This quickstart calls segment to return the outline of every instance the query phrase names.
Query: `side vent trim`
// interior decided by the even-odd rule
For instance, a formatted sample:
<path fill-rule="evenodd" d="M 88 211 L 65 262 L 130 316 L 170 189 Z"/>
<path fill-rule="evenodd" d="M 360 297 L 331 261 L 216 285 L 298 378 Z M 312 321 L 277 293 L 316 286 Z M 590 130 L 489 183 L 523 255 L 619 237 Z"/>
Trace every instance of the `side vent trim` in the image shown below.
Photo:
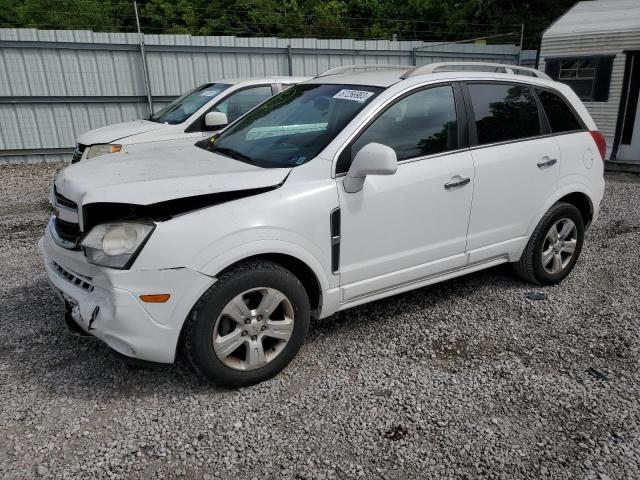
<path fill-rule="evenodd" d="M 331 266 L 333 274 L 338 274 L 340 263 L 340 246 L 341 224 L 341 217 L 340 208 L 337 208 L 331 212 L 330 217 L 331 246 Z"/>

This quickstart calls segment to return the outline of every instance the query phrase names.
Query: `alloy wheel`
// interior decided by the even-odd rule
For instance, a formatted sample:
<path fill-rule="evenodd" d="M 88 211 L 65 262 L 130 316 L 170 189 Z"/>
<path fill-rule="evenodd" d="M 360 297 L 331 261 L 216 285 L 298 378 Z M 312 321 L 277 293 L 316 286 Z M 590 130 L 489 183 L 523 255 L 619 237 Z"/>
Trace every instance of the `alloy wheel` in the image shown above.
<path fill-rule="evenodd" d="M 215 322 L 213 333 L 213 343 L 214 351 L 219 360 L 229 367 L 236 370 L 253 370 L 262 367 L 273 360 L 281 353 L 291 337 L 294 327 L 294 310 L 290 301 L 281 291 L 271 288 L 261 287 L 247 290 L 236 296 L 225 306 Z"/>
<path fill-rule="evenodd" d="M 578 231 L 574 221 L 568 218 L 564 218 L 555 222 L 548 231 L 543 243 L 542 254 L 542 264 L 545 271 L 549 274 L 556 275 L 562 272 L 570 262 L 573 257 L 577 243 Z"/>

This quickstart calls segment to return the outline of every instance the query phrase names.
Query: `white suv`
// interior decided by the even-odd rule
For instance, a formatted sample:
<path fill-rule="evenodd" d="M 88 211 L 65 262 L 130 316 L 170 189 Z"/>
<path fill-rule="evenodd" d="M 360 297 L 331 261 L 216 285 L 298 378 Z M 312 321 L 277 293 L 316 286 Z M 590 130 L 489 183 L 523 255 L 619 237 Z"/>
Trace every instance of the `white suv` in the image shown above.
<path fill-rule="evenodd" d="M 174 146 L 181 140 L 188 144 L 211 134 L 237 119 L 260 103 L 292 85 L 310 79 L 305 77 L 270 77 L 254 79 L 227 79 L 201 85 L 185 93 L 145 120 L 138 120 L 105 126 L 81 134 L 76 140 L 76 144 L 71 163 L 107 154 L 130 151 L 156 145 L 160 142 L 170 142 Z M 223 122 L 219 122 L 221 117 L 209 113 L 224 113 Z M 218 118 L 217 122 L 211 122 L 212 118 Z"/>
<path fill-rule="evenodd" d="M 63 170 L 55 181 L 53 200 L 57 212 L 39 243 L 48 277 L 67 305 L 66 321 L 72 328 L 92 334 L 129 359 L 173 363 L 179 346 L 200 373 L 219 384 L 245 386 L 273 376 L 293 359 L 303 343 L 311 317 L 321 318 L 354 306 L 510 261 L 520 276 L 538 285 L 553 285 L 567 276 L 579 257 L 586 227 L 596 219 L 604 190 L 603 169 L 605 141 L 573 90 L 533 70 L 491 66 L 492 72 L 460 71 L 456 65 L 437 64 L 415 68 L 341 67 L 279 93 L 218 134 L 187 148 L 161 149 L 80 162 Z"/>

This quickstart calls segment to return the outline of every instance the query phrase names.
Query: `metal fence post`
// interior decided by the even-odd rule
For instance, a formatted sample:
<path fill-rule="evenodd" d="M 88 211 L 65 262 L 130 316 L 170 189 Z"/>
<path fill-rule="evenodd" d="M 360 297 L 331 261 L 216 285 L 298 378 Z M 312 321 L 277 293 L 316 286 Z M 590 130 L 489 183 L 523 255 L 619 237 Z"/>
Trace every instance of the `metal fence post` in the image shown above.
<path fill-rule="evenodd" d="M 149 112 L 150 117 L 153 113 L 153 105 L 151 92 L 149 80 L 148 69 L 145 54 L 144 42 L 144 38 L 141 30 L 137 6 L 137 2 L 134 0 L 134 8 L 138 32 L 141 57 L 144 80 L 148 104 Z"/>
<path fill-rule="evenodd" d="M 293 76 L 293 72 L 292 55 L 292 49 L 291 44 L 288 44 L 287 47 L 288 70 L 288 76 Z"/>
<path fill-rule="evenodd" d="M 520 41 L 520 49 L 518 55 L 518 65 L 521 65 L 522 59 L 523 44 L 524 34 L 524 24 L 521 24 Z"/>

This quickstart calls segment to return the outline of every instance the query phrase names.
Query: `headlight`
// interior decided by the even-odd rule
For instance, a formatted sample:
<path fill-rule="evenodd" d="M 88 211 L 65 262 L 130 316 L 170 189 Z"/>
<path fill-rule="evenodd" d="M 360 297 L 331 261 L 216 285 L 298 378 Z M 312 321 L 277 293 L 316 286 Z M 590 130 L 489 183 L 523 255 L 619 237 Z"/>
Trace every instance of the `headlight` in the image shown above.
<path fill-rule="evenodd" d="M 86 258 L 90 263 L 102 266 L 122 269 L 128 267 L 135 258 L 137 254 L 155 228 L 154 224 L 149 224 L 129 222 L 117 222 L 97 225 L 87 234 L 81 242 Z"/>
<path fill-rule="evenodd" d="M 87 153 L 86 159 L 88 159 L 102 155 L 116 153 L 120 152 L 122 148 L 122 145 L 108 144 L 95 144 L 90 147 Z"/>

